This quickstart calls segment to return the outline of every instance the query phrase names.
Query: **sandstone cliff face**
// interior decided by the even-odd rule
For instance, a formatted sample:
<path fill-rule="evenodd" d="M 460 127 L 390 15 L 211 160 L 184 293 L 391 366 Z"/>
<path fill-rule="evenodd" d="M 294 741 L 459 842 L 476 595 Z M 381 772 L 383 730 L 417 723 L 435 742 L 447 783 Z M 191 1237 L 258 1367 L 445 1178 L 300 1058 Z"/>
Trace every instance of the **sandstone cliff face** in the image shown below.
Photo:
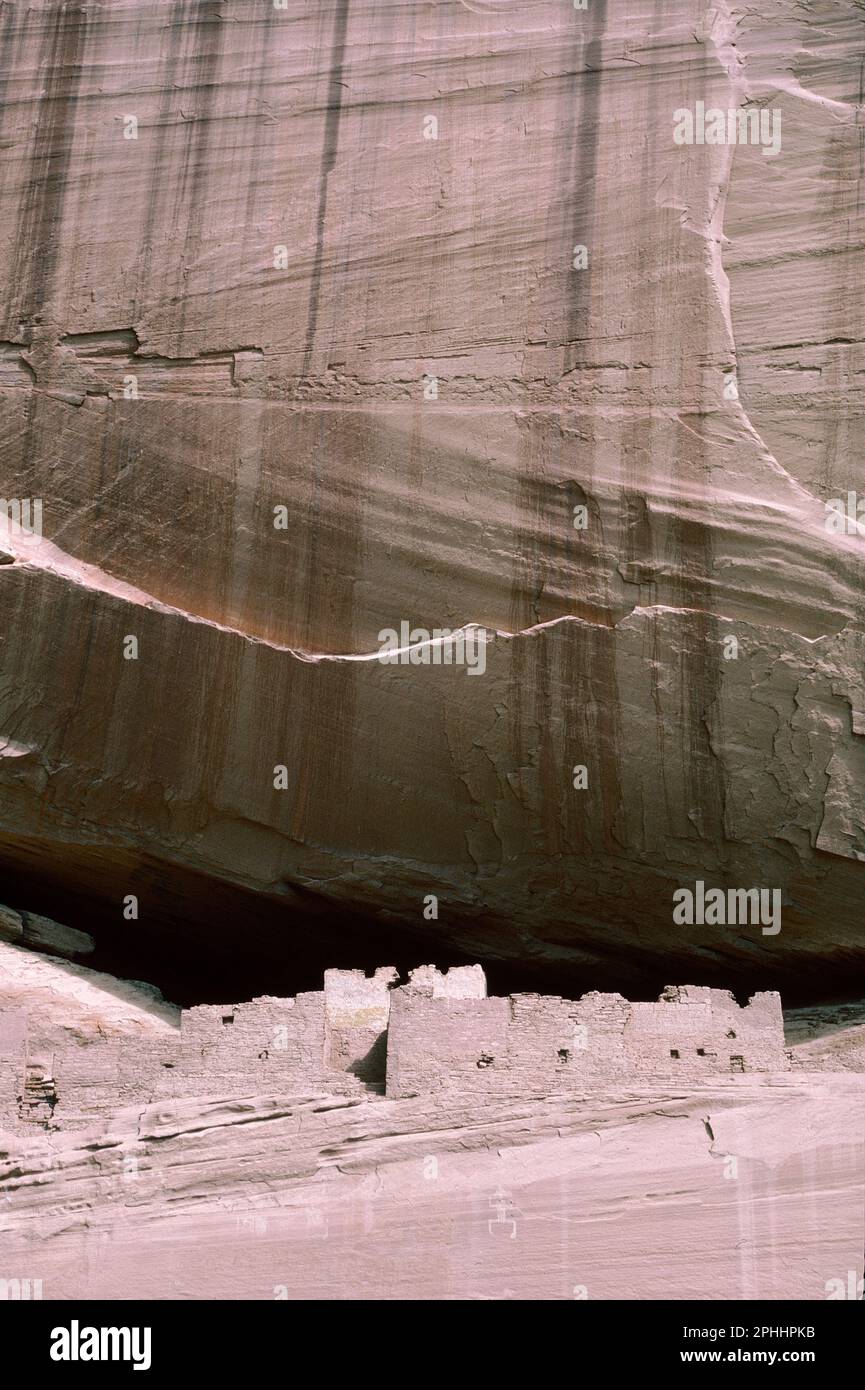
<path fill-rule="evenodd" d="M 674 978 L 801 988 L 816 960 L 824 992 L 863 969 L 859 864 L 865 854 L 865 710 L 862 537 L 827 531 L 825 501 L 862 486 L 863 310 L 861 283 L 861 9 L 833 0 L 775 0 L 766 16 L 728 0 L 645 3 L 394 3 L 116 0 L 110 5 L 34 1 L 0 6 L 4 63 L 0 419 L 3 495 L 43 500 L 42 538 L 8 525 L 0 547 L 0 862 L 35 910 L 34 885 L 88 906 L 119 936 L 124 895 L 139 895 L 139 927 L 167 954 L 191 931 L 203 951 L 238 938 L 265 963 L 287 959 L 312 937 L 329 965 L 363 960 L 366 918 L 478 959 L 514 959 L 616 987 Z M 695 881 L 783 889 L 783 930 L 671 925 L 672 890 Z M 675 145 L 672 113 L 700 101 L 727 109 L 750 101 L 782 113 L 782 149 Z M 491 633 L 484 669 L 379 664 L 379 632 L 405 622 L 424 629 L 479 624 Z M 218 929 L 205 919 L 224 884 L 256 895 Z"/>

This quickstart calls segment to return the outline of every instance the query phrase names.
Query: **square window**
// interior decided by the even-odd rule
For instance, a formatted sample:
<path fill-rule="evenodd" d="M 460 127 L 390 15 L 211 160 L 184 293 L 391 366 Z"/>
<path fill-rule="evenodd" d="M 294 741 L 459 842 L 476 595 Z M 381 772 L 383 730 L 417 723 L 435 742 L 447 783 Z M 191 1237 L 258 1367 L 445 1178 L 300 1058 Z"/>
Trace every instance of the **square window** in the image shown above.
<path fill-rule="evenodd" d="M 676 1058 L 677 1060 L 680 1056 L 680 1051 L 673 1049 L 671 1049 L 670 1054 L 671 1058 Z"/>

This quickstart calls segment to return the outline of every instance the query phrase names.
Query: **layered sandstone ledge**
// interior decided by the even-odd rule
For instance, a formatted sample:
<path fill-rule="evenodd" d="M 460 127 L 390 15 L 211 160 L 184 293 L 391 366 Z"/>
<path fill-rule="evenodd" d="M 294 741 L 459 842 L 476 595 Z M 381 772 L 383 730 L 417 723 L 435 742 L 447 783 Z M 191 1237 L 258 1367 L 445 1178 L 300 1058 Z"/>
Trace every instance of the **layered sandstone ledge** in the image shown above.
<path fill-rule="evenodd" d="M 459 1299 L 463 1300 L 746 1299 L 816 1300 L 861 1297 L 865 1153 L 860 1116 L 865 1102 L 862 1076 L 789 1075 L 680 1086 L 611 1088 L 605 1097 L 459 1103 L 442 1097 L 397 1101 L 313 1095 L 288 1101 L 265 1095 L 220 1103 L 189 1100 L 121 1112 L 87 1132 L 4 1140 L 0 1157 L 0 1228 L 4 1278 L 40 1280 L 44 1299 Z"/>

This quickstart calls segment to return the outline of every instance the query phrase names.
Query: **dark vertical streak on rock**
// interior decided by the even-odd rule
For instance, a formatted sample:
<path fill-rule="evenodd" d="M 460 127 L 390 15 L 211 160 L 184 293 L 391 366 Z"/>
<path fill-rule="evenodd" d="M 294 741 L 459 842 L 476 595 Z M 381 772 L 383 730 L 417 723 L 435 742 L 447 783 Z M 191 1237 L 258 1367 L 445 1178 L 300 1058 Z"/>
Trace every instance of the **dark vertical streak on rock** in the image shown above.
<path fill-rule="evenodd" d="M 252 67 L 255 78 L 249 85 L 247 111 L 250 121 L 255 122 L 255 136 L 244 161 L 244 177 L 247 184 L 247 194 L 244 209 L 244 228 L 253 236 L 256 225 L 257 205 L 264 190 L 269 191 L 273 176 L 262 179 L 261 164 L 272 154 L 273 132 L 279 130 L 279 123 L 262 121 L 261 112 L 265 103 L 263 95 L 265 89 L 274 79 L 271 65 L 274 40 L 274 23 L 278 22 L 277 13 L 272 6 L 266 7 L 261 19 L 256 15 L 251 35 L 253 59 Z"/>
<path fill-rule="evenodd" d="M 320 298 L 325 227 L 327 211 L 329 175 L 336 162 L 342 111 L 343 68 L 349 5 L 349 0 L 337 0 L 337 11 L 331 49 L 330 70 L 322 157 L 318 207 L 316 221 L 316 247 L 311 276 L 311 284 L 302 376 L 306 377 L 310 367 L 317 326 Z"/>
<path fill-rule="evenodd" d="M 11 4 L 2 6 L 0 21 L 0 136 L 5 132 L 7 110 L 6 99 L 8 89 L 13 75 L 19 71 L 20 58 L 26 37 L 27 29 L 26 23 L 17 24 L 18 12 L 17 6 Z M 0 159 L 0 197 L 5 201 L 5 189 L 7 178 L 12 168 L 12 160 Z M 17 36 L 17 43 L 13 49 L 13 41 Z"/>
<path fill-rule="evenodd" d="M 85 8 L 64 3 L 53 12 L 45 11 L 45 21 L 50 27 L 38 64 L 45 77 L 46 87 L 40 101 L 31 164 L 32 173 L 19 219 L 14 271 L 11 277 L 21 317 L 30 327 L 44 316 L 57 264 L 60 242 L 59 234 L 73 144 L 73 124 L 85 43 L 87 18 Z"/>
<path fill-rule="evenodd" d="M 683 621 L 683 640 L 678 679 L 681 746 L 685 784 L 684 816 L 691 821 L 692 832 L 706 843 L 707 853 L 713 856 L 723 847 L 725 792 L 723 769 L 712 750 L 708 721 L 720 695 L 721 678 L 720 665 L 721 657 L 719 623 L 711 614 L 713 598 L 709 577 L 712 561 L 711 535 L 704 523 L 680 517 L 673 523 L 673 544 L 677 559 L 677 582 L 680 592 L 679 605 L 700 610 Z"/>
<path fill-rule="evenodd" d="M 610 849 L 621 795 L 618 768 L 620 737 L 616 683 L 614 633 L 573 628 L 553 639 L 520 639 L 513 646 L 510 705 L 513 759 L 517 768 L 535 767 L 545 853 L 567 864 L 594 842 Z M 602 84 L 602 40 L 606 23 L 606 0 L 599 0 L 585 17 L 576 13 L 555 128 L 562 145 L 556 176 L 560 187 L 547 223 L 545 243 L 554 250 L 555 262 L 547 271 L 541 322 L 558 323 L 558 332 L 547 335 L 547 347 L 562 349 L 561 376 L 575 369 L 582 356 L 581 340 L 588 338 Z M 588 488 L 579 490 L 591 511 L 593 532 L 579 539 L 571 526 L 570 505 L 545 474 L 548 470 L 556 480 L 572 471 L 584 483 L 576 458 L 572 470 L 564 456 L 576 451 L 576 437 L 533 415 L 521 433 L 519 490 L 516 507 L 521 532 L 513 568 L 509 626 L 515 632 L 565 611 L 597 623 L 606 616 L 596 605 L 599 592 L 612 601 L 605 575 L 599 521 Z M 586 577 L 570 594 L 544 597 L 557 547 L 574 542 L 573 575 Z M 582 762 L 589 768 L 589 791 L 573 790 L 571 768 Z M 576 243 L 589 246 L 589 268 L 578 270 L 571 264 Z M 559 458 L 544 469 L 546 451 L 558 452 Z M 524 691 L 531 691 L 531 711 L 525 710 Z"/>
<path fill-rule="evenodd" d="M 599 150 L 604 83 L 603 45 L 607 16 L 606 0 L 599 0 L 588 10 L 588 32 L 581 43 L 582 61 L 575 118 L 565 121 L 565 129 L 572 132 L 570 160 L 564 163 L 562 177 L 567 191 L 561 240 L 563 262 L 569 277 L 565 319 L 562 325 L 562 374 L 567 375 L 584 361 L 583 342 L 595 337 L 592 321 L 592 268 L 598 249 L 594 244 L 599 168 Z M 589 791 L 582 793 L 572 789 L 570 776 L 565 780 L 566 797 L 588 795 L 593 815 L 601 824 L 587 827 L 594 843 L 608 855 L 615 852 L 616 826 L 622 797 L 620 768 L 622 753 L 621 723 L 616 662 L 617 641 L 615 633 L 596 626 L 578 640 L 584 670 L 569 673 L 571 688 L 583 688 L 589 702 L 579 722 L 585 731 L 584 748 L 571 747 L 572 762 L 588 765 Z M 615 601 L 607 568 L 610 562 L 597 526 L 589 549 L 579 552 L 595 592 L 603 593 L 612 618 Z M 584 243 L 588 249 L 588 266 L 580 271 L 572 267 L 573 246 Z M 591 533 L 578 543 L 583 547 Z M 578 604 L 584 595 L 575 595 Z"/>
<path fill-rule="evenodd" d="M 562 184 L 561 231 L 550 243 L 560 245 L 561 263 L 568 290 L 560 333 L 560 344 L 563 348 L 562 372 L 566 374 L 579 364 L 582 354 L 580 343 L 589 337 L 588 317 L 591 302 L 592 266 L 596 251 L 594 239 L 603 74 L 602 42 L 606 24 L 606 0 L 594 0 L 585 19 L 578 13 L 574 17 L 576 32 L 572 51 L 574 68 L 579 69 L 575 95 L 565 88 L 565 99 L 559 113 L 564 138 L 570 145 L 564 150 L 559 175 Z M 588 266 L 580 271 L 572 267 L 573 246 L 584 243 L 588 248 Z M 574 114 L 570 105 L 573 94 L 576 98 Z"/>
<path fill-rule="evenodd" d="M 719 620 L 713 616 L 715 597 L 713 581 L 714 550 L 711 525 L 707 518 L 713 516 L 711 469 L 704 440 L 695 441 L 693 435 L 679 432 L 673 462 L 674 476 L 697 485 L 703 494 L 705 515 L 694 517 L 684 495 L 679 509 L 670 519 L 671 579 L 671 605 L 697 611 L 680 619 L 682 644 L 676 685 L 679 701 L 680 752 L 683 762 L 685 804 L 681 809 L 681 834 L 696 837 L 705 843 L 707 856 L 722 858 L 725 839 L 725 814 L 726 792 L 723 766 L 712 749 L 709 719 L 720 710 L 722 652 Z M 703 325 L 702 341 L 689 346 L 688 356 L 680 359 L 677 387 L 681 400 L 700 400 L 707 389 L 700 366 L 709 356 L 708 314 L 703 311 L 696 320 Z M 708 296 L 709 277 L 707 272 L 703 294 Z M 675 270 L 671 262 L 667 276 L 668 284 Z M 702 402 L 707 411 L 715 403 L 710 400 Z M 686 312 L 684 304 L 679 307 L 683 321 Z"/>
<path fill-rule="evenodd" d="M 164 174 L 171 137 L 173 133 L 173 104 L 177 100 L 176 81 L 180 53 L 173 37 L 176 32 L 182 34 L 179 13 L 177 23 L 169 26 L 169 50 L 161 76 L 160 90 L 165 96 L 161 102 L 156 127 L 144 223 L 141 236 L 141 249 L 133 311 L 134 321 L 138 321 L 144 307 L 144 299 L 152 293 L 149 280 L 154 232 L 159 226 L 164 202 L 163 193 L 170 185 Z M 183 8 L 182 3 L 178 7 L 178 12 Z"/>
<path fill-rule="evenodd" d="M 315 411 L 308 416 L 308 448 L 315 461 L 310 485 L 312 501 L 307 509 L 305 560 L 299 579 L 304 591 L 303 644 L 308 647 L 334 640 L 339 644 L 353 644 L 354 585 L 362 573 L 362 514 L 367 482 L 366 458 L 376 456 L 375 416 L 371 417 L 370 434 L 355 421 L 347 432 L 338 415 Z M 318 837 L 321 842 L 340 840 L 344 810 L 350 803 L 355 740 L 353 735 L 358 683 L 357 669 L 350 664 L 314 664 L 298 693 L 298 729 L 303 731 L 295 758 L 299 771 L 291 803 L 289 832 L 296 841 Z M 343 475 L 343 497 L 339 513 L 344 520 L 337 548 L 322 534 L 318 503 L 321 464 L 338 451 L 352 457 L 352 465 Z M 329 567 L 322 566 L 322 554 L 330 556 Z M 339 481 L 331 479 L 331 489 L 339 492 Z"/>
<path fill-rule="evenodd" d="M 827 295 L 821 307 L 822 322 L 817 331 L 824 341 L 832 344 L 821 372 L 825 385 L 837 402 L 827 419 L 819 486 L 823 497 L 828 498 L 845 491 L 848 452 L 858 431 L 858 407 L 855 403 L 854 364 L 865 325 L 865 296 L 861 276 L 851 275 L 843 294 Z M 855 127 L 841 129 L 828 143 L 821 170 L 821 182 L 826 186 L 832 225 L 844 229 L 842 265 L 853 265 L 861 245 L 862 160 L 865 149 L 865 129 Z M 739 391 L 742 396 L 742 375 L 740 370 Z M 862 76 L 860 67 L 860 102 Z M 749 405 L 748 415 L 755 414 Z"/>
<path fill-rule="evenodd" d="M 865 131 L 857 124 L 856 131 L 858 138 L 858 150 L 859 160 L 857 190 L 857 213 L 861 208 L 861 192 L 863 177 L 865 177 Z M 865 100 L 865 58 L 860 64 L 858 90 L 858 107 L 861 109 Z"/>
<path fill-rule="evenodd" d="M 308 710 L 313 731 L 312 744 L 320 739 L 319 759 L 301 758 L 301 775 L 295 790 L 290 833 L 300 840 L 309 829 L 313 803 L 328 789 L 338 799 L 342 791 L 337 773 L 341 764 L 337 728 L 344 729 L 341 706 L 344 699 L 353 708 L 353 692 L 349 670 L 341 667 L 335 685 L 327 686 L 326 667 L 315 670 L 314 686 L 322 686 Z M 329 175 L 336 162 L 342 109 L 342 87 L 349 0 L 338 0 L 331 50 L 316 229 L 316 249 L 312 272 L 302 376 L 307 377 L 315 340 L 320 300 Z M 313 412 L 311 445 L 313 464 L 307 519 L 308 544 L 304 599 L 303 644 L 314 646 L 314 632 L 322 616 L 322 598 L 329 586 L 338 590 L 347 580 L 321 573 L 320 472 L 327 454 L 324 445 L 328 430 L 327 415 Z M 349 539 L 349 553 L 357 553 L 360 485 L 347 505 L 346 516 L 354 520 Z"/>
<path fill-rule="evenodd" d="M 218 0 L 205 0 L 197 5 L 191 25 L 191 52 L 196 108 L 183 164 L 180 193 L 186 209 L 185 232 L 180 276 L 188 271 L 190 259 L 197 254 L 206 220 L 203 204 L 209 173 L 209 161 L 213 144 L 223 22 Z M 190 295 L 181 284 L 177 327 L 173 336 L 177 350 L 181 355 L 187 350 L 185 328 Z M 198 109 L 199 98 L 203 109 Z"/>

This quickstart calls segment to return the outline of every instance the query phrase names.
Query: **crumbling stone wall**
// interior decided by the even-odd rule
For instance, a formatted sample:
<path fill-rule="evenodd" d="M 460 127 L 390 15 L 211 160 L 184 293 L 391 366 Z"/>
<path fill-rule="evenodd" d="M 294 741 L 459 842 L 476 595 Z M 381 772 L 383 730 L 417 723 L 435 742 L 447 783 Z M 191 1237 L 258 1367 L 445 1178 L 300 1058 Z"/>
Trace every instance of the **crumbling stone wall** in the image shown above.
<path fill-rule="evenodd" d="M 18 1117 L 18 1093 L 22 1090 L 28 1017 L 26 1011 L 17 1008 L 0 1012 L 0 1127 L 11 1128 L 11 1120 Z"/>
<path fill-rule="evenodd" d="M 780 997 L 776 992 L 756 993 L 745 1007 L 740 1007 L 728 991 L 692 986 L 667 987 L 657 1003 L 632 1003 L 624 1035 L 629 1069 L 635 1077 L 665 1075 L 679 1079 L 695 1079 L 707 1075 L 786 1070 L 790 1065 L 784 1045 L 783 1020 Z"/>
<path fill-rule="evenodd" d="M 178 1039 L 169 1035 L 122 1037 L 102 1036 L 97 1032 L 87 1039 L 73 1029 L 34 1027 L 25 1010 L 0 1012 L 0 1127 L 18 1132 L 33 1124 L 72 1128 L 88 1123 L 93 1117 L 171 1095 L 166 1069 L 176 1063 Z"/>
<path fill-rule="evenodd" d="M 362 971 L 331 973 L 324 992 L 301 993 L 294 998 L 265 997 L 235 1005 L 200 1006 L 182 1011 L 179 1030 L 154 1036 L 103 1036 L 96 1027 L 85 1036 L 79 1031 L 35 1025 L 24 1010 L 0 1010 L 0 1127 L 18 1131 L 33 1124 L 73 1128 L 124 1106 L 203 1096 L 227 1098 L 269 1093 L 298 1096 L 312 1092 L 363 1094 L 371 1081 L 384 1087 L 389 984 L 398 980 L 397 971 L 383 967 L 369 980 Z"/>
<path fill-rule="evenodd" d="M 630 1003 L 619 994 L 590 993 L 575 1001 L 530 993 L 488 998 L 482 967 L 456 967 L 446 972 L 422 965 L 401 988 L 394 968 L 381 968 L 369 977 L 361 971 L 328 970 L 324 990 L 285 999 L 265 997 L 237 1005 L 195 1007 L 182 1012 L 179 1029 L 154 1035 L 109 1036 L 32 1023 L 24 1009 L 0 1010 L 0 1128 L 19 1130 L 33 1124 L 74 1127 L 127 1105 L 190 1097 L 232 1098 L 257 1094 L 364 1093 L 369 1085 L 387 1083 L 388 1097 L 435 1093 L 482 1097 L 527 1096 L 565 1090 L 587 1092 L 633 1080 L 693 1081 L 741 1072 L 783 1071 L 788 1068 L 779 995 L 759 993 L 742 1009 L 726 991 L 697 987 L 668 987 L 656 1003 Z"/>
<path fill-rule="evenodd" d="M 242 1004 L 227 1006 L 202 1006 L 182 1011 L 180 1056 L 173 1081 L 173 1094 L 179 1097 L 211 1094 L 229 1096 L 275 1091 L 297 1094 L 324 1088 L 332 1090 L 363 1089 L 357 1080 L 344 1072 L 334 1072 L 326 1060 L 326 1017 L 324 992 L 309 992 L 287 999 L 264 997 Z"/>
<path fill-rule="evenodd" d="M 368 1083 L 384 1083 L 386 1070 L 386 1038 L 390 1005 L 390 992 L 399 980 L 398 972 L 393 967 L 381 967 L 369 978 L 360 970 L 326 970 L 324 977 L 324 997 L 326 1042 L 325 1059 L 330 1070 L 349 1073 Z"/>
<path fill-rule="evenodd" d="M 483 968 L 479 965 L 452 967 L 443 972 L 430 964 L 413 969 L 409 973 L 409 986 L 417 990 L 430 993 L 436 998 L 469 999 L 482 999 L 487 997 L 486 977 Z"/>
<path fill-rule="evenodd" d="M 630 1003 L 620 995 L 591 993 L 576 1001 L 532 994 L 480 1000 L 453 1000 L 410 985 L 393 991 L 388 1036 L 387 1095 L 393 1097 L 441 1092 L 470 1096 L 525 1096 L 563 1090 L 590 1091 L 631 1080 L 654 1079 L 694 1081 L 743 1072 L 783 1071 L 788 1068 L 779 995 L 759 993 L 742 1009 L 728 992 L 694 987 L 668 987 L 656 1003 Z"/>

